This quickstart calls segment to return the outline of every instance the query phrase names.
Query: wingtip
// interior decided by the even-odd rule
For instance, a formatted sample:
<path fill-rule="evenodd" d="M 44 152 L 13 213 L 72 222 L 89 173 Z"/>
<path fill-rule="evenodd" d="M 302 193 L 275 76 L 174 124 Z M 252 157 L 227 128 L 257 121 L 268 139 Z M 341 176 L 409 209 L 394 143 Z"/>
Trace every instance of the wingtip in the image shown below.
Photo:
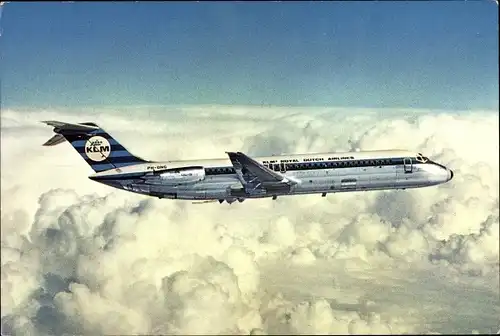
<path fill-rule="evenodd" d="M 53 126 L 53 121 L 45 120 L 41 121 L 39 122 L 41 123 L 49 126 Z"/>

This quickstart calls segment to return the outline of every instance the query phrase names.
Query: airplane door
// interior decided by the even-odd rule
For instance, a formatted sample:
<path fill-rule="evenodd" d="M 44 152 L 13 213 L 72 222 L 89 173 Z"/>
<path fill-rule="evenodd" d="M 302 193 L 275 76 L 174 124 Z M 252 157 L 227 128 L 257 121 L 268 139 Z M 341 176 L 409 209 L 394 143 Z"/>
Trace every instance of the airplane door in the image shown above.
<path fill-rule="evenodd" d="M 404 173 L 412 173 L 412 162 L 411 158 L 404 158 L 403 164 L 404 168 Z"/>
<path fill-rule="evenodd" d="M 280 171 L 281 173 L 285 173 L 286 171 L 285 165 L 284 163 L 280 163 Z"/>

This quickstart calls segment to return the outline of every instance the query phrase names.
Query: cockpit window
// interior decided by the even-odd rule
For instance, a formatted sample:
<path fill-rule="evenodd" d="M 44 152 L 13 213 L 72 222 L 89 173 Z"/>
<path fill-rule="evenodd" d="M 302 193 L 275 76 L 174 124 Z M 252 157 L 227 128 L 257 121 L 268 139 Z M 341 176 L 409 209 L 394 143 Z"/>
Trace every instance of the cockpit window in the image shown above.
<path fill-rule="evenodd" d="M 420 162 L 425 163 L 429 161 L 430 160 L 426 157 L 422 155 L 424 154 L 418 153 L 417 152 L 416 160 Z"/>

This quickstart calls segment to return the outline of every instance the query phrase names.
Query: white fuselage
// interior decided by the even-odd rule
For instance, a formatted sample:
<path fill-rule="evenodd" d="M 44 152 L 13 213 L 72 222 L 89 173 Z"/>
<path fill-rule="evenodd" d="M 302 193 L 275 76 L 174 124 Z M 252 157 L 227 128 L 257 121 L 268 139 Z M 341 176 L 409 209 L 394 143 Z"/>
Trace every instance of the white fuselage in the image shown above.
<path fill-rule="evenodd" d="M 191 200 L 215 200 L 232 202 L 237 199 L 241 201 L 247 198 L 278 197 L 276 196 L 320 193 L 324 196 L 328 193 L 356 191 L 415 188 L 436 185 L 449 181 L 453 176 L 453 172 L 440 164 L 431 161 L 419 154 L 409 151 L 392 150 L 388 151 L 377 151 L 305 154 L 252 158 L 257 162 L 283 175 L 295 183 L 289 187 L 253 194 L 246 192 L 229 159 L 222 159 L 187 161 L 178 161 L 147 163 L 107 170 L 90 176 L 91 179 L 111 186 L 137 193 L 163 198 Z"/>

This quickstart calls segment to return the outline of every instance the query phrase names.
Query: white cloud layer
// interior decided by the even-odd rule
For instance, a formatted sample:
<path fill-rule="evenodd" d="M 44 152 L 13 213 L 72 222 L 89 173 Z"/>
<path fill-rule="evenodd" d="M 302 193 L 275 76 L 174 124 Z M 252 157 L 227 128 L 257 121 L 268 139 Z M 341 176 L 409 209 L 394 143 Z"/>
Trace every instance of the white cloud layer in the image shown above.
<path fill-rule="evenodd" d="M 489 112 L 450 113 L 441 111 L 224 107 L 146 107 L 64 111 L 2 111 L 1 146 L 1 309 L 3 333 L 19 335 L 110 334 L 298 334 L 314 333 L 349 334 L 495 332 L 499 329 L 499 149 L 498 114 Z M 92 171 L 68 144 L 51 147 L 40 146 L 51 136 L 51 129 L 37 122 L 52 119 L 72 122 L 95 121 L 137 155 L 154 160 L 223 157 L 226 150 L 241 150 L 251 155 L 344 150 L 397 148 L 417 150 L 454 170 L 455 179 L 444 185 L 416 190 L 335 194 L 322 198 L 318 196 L 283 197 L 276 200 L 250 200 L 243 203 L 194 205 L 185 201 L 160 200 L 113 189 L 86 179 Z"/>

